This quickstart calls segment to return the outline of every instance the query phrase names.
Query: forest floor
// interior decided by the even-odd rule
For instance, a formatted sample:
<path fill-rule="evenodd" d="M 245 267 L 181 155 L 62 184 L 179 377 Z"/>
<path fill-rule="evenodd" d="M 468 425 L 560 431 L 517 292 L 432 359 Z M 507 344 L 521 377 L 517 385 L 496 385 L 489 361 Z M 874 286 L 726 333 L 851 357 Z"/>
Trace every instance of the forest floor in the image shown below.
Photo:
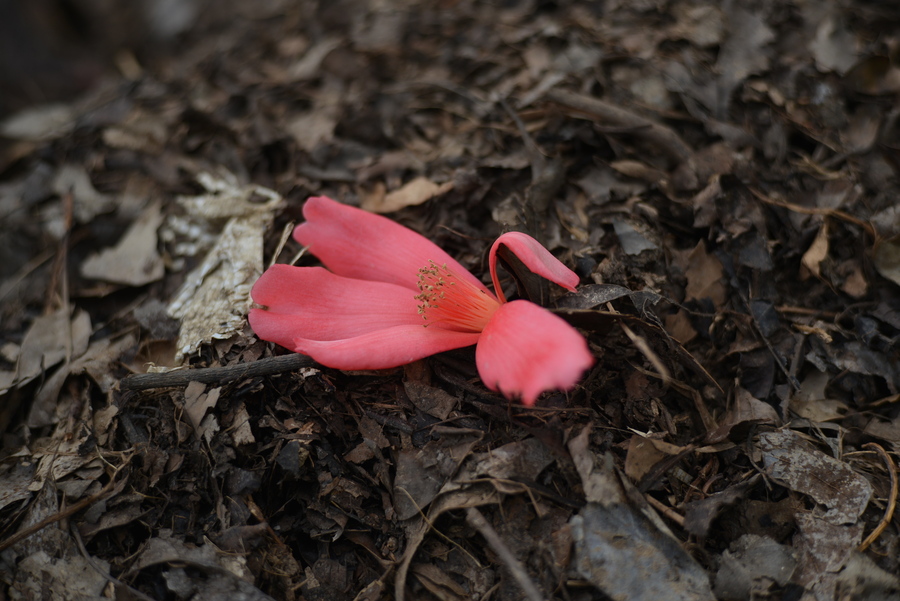
<path fill-rule="evenodd" d="M 412 0 L 224 3 L 184 0 L 168 13 L 119 16 L 87 10 L 58 16 L 98 30 L 92 45 L 60 38 L 32 15 L 20 14 L 23 61 L 0 61 L 0 81 L 12 91 L 0 105 L 0 574 L 8 599 L 516 599 L 603 600 L 896 599 L 900 592 L 900 520 L 894 513 L 900 445 L 900 36 L 900 8 L 885 2 L 642 0 L 632 2 Z M 308 197 L 321 195 L 388 216 L 434 241 L 488 284 L 487 249 L 506 230 L 528 231 L 582 278 L 577 291 L 531 297 L 580 329 L 596 361 L 574 390 L 542 394 L 533 408 L 509 402 L 479 381 L 472 348 L 450 351 L 393 370 L 348 372 L 323 367 L 258 338 L 246 323 L 251 285 L 272 262 L 316 265 L 288 235 Z"/>

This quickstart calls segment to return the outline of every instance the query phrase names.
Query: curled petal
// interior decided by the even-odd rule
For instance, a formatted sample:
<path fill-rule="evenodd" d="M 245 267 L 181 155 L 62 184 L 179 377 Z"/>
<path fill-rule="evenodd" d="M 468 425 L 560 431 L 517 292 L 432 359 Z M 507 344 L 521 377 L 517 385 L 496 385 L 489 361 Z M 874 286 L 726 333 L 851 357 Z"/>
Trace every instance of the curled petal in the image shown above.
<path fill-rule="evenodd" d="M 458 332 L 419 325 L 401 325 L 382 329 L 355 337 L 341 340 L 319 341 L 300 338 L 295 339 L 292 345 L 283 345 L 293 350 L 310 356 L 319 363 L 328 367 L 345 370 L 373 370 L 397 367 L 440 352 L 472 345 L 478 341 L 479 334 Z"/>
<path fill-rule="evenodd" d="M 497 252 L 501 244 L 511 250 L 524 264 L 532 272 L 573 292 L 580 279 L 577 275 L 563 264 L 535 239 L 521 232 L 509 232 L 500 236 L 491 247 L 489 257 L 489 267 L 495 290 L 501 301 L 506 300 L 500 287 L 496 269 Z"/>
<path fill-rule="evenodd" d="M 254 285 L 251 294 L 253 301 L 268 308 L 250 310 L 249 321 L 254 331 L 260 338 L 291 348 L 295 337 L 319 340 L 336 340 L 357 336 L 388 327 L 403 325 L 423 326 L 423 318 L 418 313 L 418 303 L 409 289 L 387 283 L 356 280 L 339 276 L 319 267 L 299 267 L 277 264 L 268 269 Z"/>
<path fill-rule="evenodd" d="M 541 392 L 552 389 L 572 389 L 585 370 L 594 363 L 585 338 L 561 318 L 529 301 L 517 300 L 501 305 L 484 330 L 476 348 L 476 363 L 482 380 L 488 388 L 502 393 L 508 398 L 520 397 L 523 404 L 532 405 Z"/>
<path fill-rule="evenodd" d="M 446 264 L 449 269 L 481 289 L 488 291 L 482 283 L 438 246 L 419 234 L 385 217 L 343 204 L 326 197 L 312 197 L 307 200 L 302 211 L 306 221 L 295 228 L 293 236 L 299 243 L 310 247 L 310 252 L 320 259 L 327 268 L 339 275 L 356 279 L 385 282 L 417 290 L 419 269 L 429 266 L 429 260 L 440 266 Z"/>

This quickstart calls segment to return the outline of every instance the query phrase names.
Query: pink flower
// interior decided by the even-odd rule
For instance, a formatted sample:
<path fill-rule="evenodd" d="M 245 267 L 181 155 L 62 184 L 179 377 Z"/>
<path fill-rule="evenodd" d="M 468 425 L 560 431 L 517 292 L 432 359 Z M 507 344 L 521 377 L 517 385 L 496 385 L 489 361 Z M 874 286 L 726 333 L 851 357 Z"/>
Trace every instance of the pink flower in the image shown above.
<path fill-rule="evenodd" d="M 293 236 L 328 268 L 274 265 L 261 276 L 252 289 L 253 301 L 267 308 L 250 310 L 249 322 L 260 338 L 310 356 L 324 366 L 346 370 L 382 369 L 396 367 L 447 350 L 476 345 L 476 363 L 481 378 L 489 388 L 531 405 L 545 389 L 571 389 L 594 360 L 583 337 L 561 318 L 526 300 L 507 302 L 499 285 L 496 266 L 498 246 L 505 245 L 533 272 L 572 291 L 580 279 L 534 239 L 516 231 L 499 236 L 490 250 L 489 265 L 496 296 L 452 257 L 424 237 L 388 219 L 323 197 L 308 198 L 303 210 L 306 222 L 295 228 Z"/>

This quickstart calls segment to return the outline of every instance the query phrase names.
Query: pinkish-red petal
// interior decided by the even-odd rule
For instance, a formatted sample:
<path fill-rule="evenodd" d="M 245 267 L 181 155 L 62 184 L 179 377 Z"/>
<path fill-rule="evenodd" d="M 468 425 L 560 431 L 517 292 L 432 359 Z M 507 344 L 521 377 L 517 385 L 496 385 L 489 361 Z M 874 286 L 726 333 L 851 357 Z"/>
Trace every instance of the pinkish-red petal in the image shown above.
<path fill-rule="evenodd" d="M 292 341 L 292 345 L 282 345 L 297 352 L 308 355 L 318 362 L 328 367 L 345 370 L 373 370 L 397 367 L 440 352 L 472 345 L 477 342 L 479 334 L 457 332 L 418 325 L 400 325 L 377 330 L 360 336 L 341 340 L 321 341 L 298 338 Z"/>
<path fill-rule="evenodd" d="M 336 275 L 320 267 L 300 267 L 278 264 L 268 269 L 254 284 L 251 295 L 255 303 L 266 306 L 267 310 L 255 309 L 250 312 L 249 319 L 254 332 L 262 339 L 274 342 L 289 348 L 295 338 L 306 338 L 318 340 L 336 340 L 357 336 L 388 327 L 403 325 L 424 325 L 424 320 L 418 313 L 418 303 L 412 290 L 391 284 L 350 279 Z"/>
<path fill-rule="evenodd" d="M 542 392 L 553 389 L 567 390 L 573 388 L 586 369 L 593 364 L 593 358 L 582 335 L 561 318 L 529 301 L 517 300 L 501 305 L 484 330 L 476 348 L 476 362 L 480 376 L 487 387 L 502 393 L 508 398 L 520 398 L 523 404 L 532 405 Z"/>
<path fill-rule="evenodd" d="M 497 252 L 501 244 L 505 246 L 532 272 L 571 291 L 575 291 L 575 287 L 580 281 L 579 277 L 554 256 L 535 239 L 521 232 L 509 232 L 500 236 L 491 247 L 489 255 L 489 267 L 496 293 L 502 302 L 506 300 L 500 287 L 496 269 Z"/>
<path fill-rule="evenodd" d="M 306 221 L 295 228 L 294 237 L 301 245 L 309 246 L 310 252 L 320 259 L 325 266 L 338 275 L 356 279 L 385 282 L 417 290 L 418 270 L 429 265 L 429 261 L 448 267 L 460 277 L 487 291 L 483 284 L 454 259 L 425 237 L 385 217 L 343 204 L 326 197 L 310 197 L 302 209 Z"/>

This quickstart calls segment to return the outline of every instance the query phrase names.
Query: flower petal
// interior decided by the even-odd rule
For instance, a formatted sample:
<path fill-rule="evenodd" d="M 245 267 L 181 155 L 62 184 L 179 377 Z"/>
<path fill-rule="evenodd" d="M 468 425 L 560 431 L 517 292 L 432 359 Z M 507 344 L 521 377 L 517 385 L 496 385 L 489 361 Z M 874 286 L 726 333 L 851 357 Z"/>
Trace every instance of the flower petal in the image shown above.
<path fill-rule="evenodd" d="M 502 392 L 507 398 L 520 397 L 523 404 L 532 405 L 541 392 L 552 389 L 570 389 L 576 384 L 583 373 L 594 361 L 583 336 L 564 320 L 533 303 L 522 299 L 502 304 L 484 330 L 476 348 L 476 362 L 480 376 L 488 388 Z"/>
<path fill-rule="evenodd" d="M 379 330 L 348 339 L 327 341 L 319 341 L 300 338 L 295 339 L 292 345 L 284 345 L 297 352 L 309 355 L 315 360 L 325 366 L 345 370 L 373 370 L 397 367 L 440 352 L 472 345 L 478 341 L 479 334 L 458 332 L 419 325 L 400 325 Z"/>
<path fill-rule="evenodd" d="M 302 209 L 306 221 L 295 228 L 293 236 L 300 244 L 304 245 L 332 271 L 339 275 L 363 280 L 387 282 L 418 291 L 418 270 L 429 265 L 429 260 L 441 265 L 446 264 L 449 269 L 487 292 L 485 286 L 466 269 L 431 241 L 417 233 L 385 217 L 343 204 L 326 197 L 310 197 Z"/>
<path fill-rule="evenodd" d="M 506 301 L 505 297 L 500 287 L 496 269 L 497 252 L 501 244 L 508 247 L 524 264 L 532 272 L 573 292 L 580 279 L 577 275 L 563 264 L 535 239 L 521 232 L 509 232 L 500 236 L 491 247 L 489 257 L 489 267 L 496 293 L 501 301 Z"/>
<path fill-rule="evenodd" d="M 357 336 L 381 329 L 399 325 L 424 326 L 424 319 L 418 312 L 418 303 L 412 290 L 391 284 L 350 279 L 336 275 L 320 267 L 300 267 L 278 264 L 268 269 L 254 285 L 251 294 L 254 302 L 267 306 L 266 310 L 252 309 L 249 318 L 252 328 L 260 338 L 291 348 L 294 338 L 306 338 L 318 340 L 336 340 Z"/>

